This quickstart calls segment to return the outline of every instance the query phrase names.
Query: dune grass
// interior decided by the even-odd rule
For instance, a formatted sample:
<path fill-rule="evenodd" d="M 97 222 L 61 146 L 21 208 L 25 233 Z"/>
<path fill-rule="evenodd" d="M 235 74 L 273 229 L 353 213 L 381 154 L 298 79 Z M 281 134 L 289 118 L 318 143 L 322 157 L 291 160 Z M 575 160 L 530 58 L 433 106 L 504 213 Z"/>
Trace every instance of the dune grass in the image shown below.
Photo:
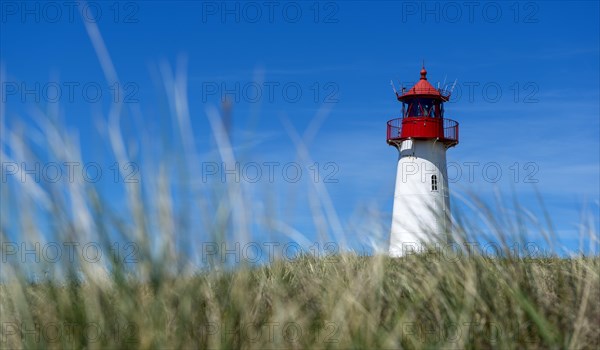
<path fill-rule="evenodd" d="M 267 266 L 206 273 L 184 278 L 159 278 L 155 284 L 130 281 L 116 282 L 109 287 L 71 281 L 67 283 L 5 284 L 0 287 L 3 333 L 3 348 L 223 348 L 455 348 L 598 348 L 600 333 L 597 325 L 600 320 L 598 277 L 600 260 L 596 258 L 498 259 L 476 256 L 447 262 L 435 255 L 422 254 L 396 259 L 380 256 L 361 256 L 345 254 L 326 259 L 307 256 L 291 261 L 281 261 Z"/>

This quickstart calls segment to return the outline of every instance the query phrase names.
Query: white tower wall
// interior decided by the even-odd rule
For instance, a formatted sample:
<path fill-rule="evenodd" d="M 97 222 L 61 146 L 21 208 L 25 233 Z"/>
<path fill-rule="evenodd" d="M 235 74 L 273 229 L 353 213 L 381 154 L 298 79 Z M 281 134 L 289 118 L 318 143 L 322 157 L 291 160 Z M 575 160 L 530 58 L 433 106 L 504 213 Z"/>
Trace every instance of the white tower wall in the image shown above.
<path fill-rule="evenodd" d="M 404 256 L 408 251 L 421 249 L 423 243 L 433 241 L 435 237 L 447 237 L 451 229 L 450 220 L 449 192 L 448 187 L 446 157 L 446 146 L 442 143 L 435 140 L 419 140 L 409 139 L 398 143 L 399 157 L 397 170 L 389 251 L 390 256 L 397 257 Z"/>

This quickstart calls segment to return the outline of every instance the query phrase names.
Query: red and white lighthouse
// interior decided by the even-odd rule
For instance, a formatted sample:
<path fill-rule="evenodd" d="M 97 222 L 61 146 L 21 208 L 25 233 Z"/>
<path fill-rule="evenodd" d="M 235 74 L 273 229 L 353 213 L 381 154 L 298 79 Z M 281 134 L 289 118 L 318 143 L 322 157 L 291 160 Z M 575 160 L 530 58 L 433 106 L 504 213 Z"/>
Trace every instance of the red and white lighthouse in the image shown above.
<path fill-rule="evenodd" d="M 423 66 L 420 79 L 410 90 L 402 89 L 401 93 L 396 92 L 397 99 L 402 103 L 402 117 L 387 122 L 387 143 L 397 148 L 399 152 L 394 199 L 389 254 L 395 257 L 402 256 L 408 250 L 413 250 L 422 243 L 431 242 L 434 236 L 449 239 L 451 227 L 449 195 L 446 158 L 446 150 L 458 144 L 458 125 L 456 121 L 444 118 L 444 103 L 450 100 L 450 92 L 442 89 L 437 89 L 427 81 L 427 72 Z"/>

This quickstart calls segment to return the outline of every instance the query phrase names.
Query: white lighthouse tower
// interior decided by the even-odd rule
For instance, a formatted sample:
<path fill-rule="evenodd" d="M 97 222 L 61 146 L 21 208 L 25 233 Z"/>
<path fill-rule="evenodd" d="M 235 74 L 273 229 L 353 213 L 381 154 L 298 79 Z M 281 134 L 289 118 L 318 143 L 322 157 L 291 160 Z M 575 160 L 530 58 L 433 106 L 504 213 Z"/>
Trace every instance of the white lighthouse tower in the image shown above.
<path fill-rule="evenodd" d="M 444 103 L 450 99 L 450 92 L 435 88 L 427 80 L 427 72 L 423 66 L 420 79 L 410 90 L 402 89 L 402 93 L 396 93 L 398 99 L 402 104 L 402 117 L 387 122 L 387 143 L 397 148 L 399 152 L 395 189 L 389 252 L 390 256 L 399 257 L 412 250 L 420 249 L 423 243 L 432 242 L 434 237 L 449 238 L 451 228 L 446 156 L 446 150 L 458 144 L 458 125 L 456 121 L 444 118 Z"/>

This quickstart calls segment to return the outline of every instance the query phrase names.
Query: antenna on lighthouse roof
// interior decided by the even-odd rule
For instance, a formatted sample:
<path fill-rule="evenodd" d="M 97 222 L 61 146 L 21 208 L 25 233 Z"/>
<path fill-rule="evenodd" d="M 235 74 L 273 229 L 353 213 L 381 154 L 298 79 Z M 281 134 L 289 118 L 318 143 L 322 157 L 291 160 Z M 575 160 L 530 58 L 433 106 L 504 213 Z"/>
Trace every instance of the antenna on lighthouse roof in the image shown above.
<path fill-rule="evenodd" d="M 450 90 L 450 93 L 452 93 L 454 88 L 455 88 L 456 82 L 457 84 L 457 80 L 456 78 Z"/>
<path fill-rule="evenodd" d="M 393 80 L 390 80 L 390 83 L 395 94 L 398 95 L 397 91 L 393 82 Z"/>

